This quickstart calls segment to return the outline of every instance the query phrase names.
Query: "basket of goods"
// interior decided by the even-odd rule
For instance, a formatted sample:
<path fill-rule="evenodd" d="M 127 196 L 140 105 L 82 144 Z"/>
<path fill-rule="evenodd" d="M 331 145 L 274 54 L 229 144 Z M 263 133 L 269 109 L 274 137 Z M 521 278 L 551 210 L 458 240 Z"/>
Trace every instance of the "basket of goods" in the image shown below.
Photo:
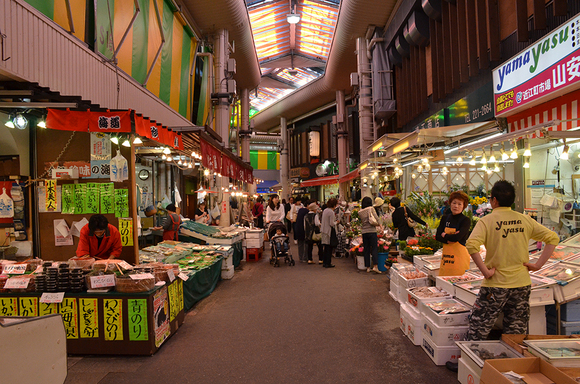
<path fill-rule="evenodd" d="M 94 262 L 93 267 L 94 270 L 104 270 L 112 272 L 119 271 L 120 267 L 116 264 L 118 264 L 124 261 L 123 260 L 115 259 L 106 259 L 102 260 L 98 260 Z"/>
<path fill-rule="evenodd" d="M 155 283 L 162 281 L 167 282 L 165 283 L 170 283 L 170 281 L 168 273 L 166 268 L 162 267 L 158 267 L 154 269 Z"/>
<path fill-rule="evenodd" d="M 85 275 L 85 282 L 87 289 L 96 289 L 109 288 L 106 286 L 101 284 L 103 283 L 97 279 L 93 279 L 93 277 L 95 277 L 107 275 L 116 275 L 111 271 L 107 270 L 103 269 L 93 269 L 92 271 Z M 115 278 L 112 279 L 116 280 Z"/>
<path fill-rule="evenodd" d="M 89 256 L 75 256 L 71 258 L 70 258 L 68 262 L 71 267 L 76 268 L 81 268 L 86 270 L 91 269 L 94 263 L 95 263 L 95 259 Z"/>
<path fill-rule="evenodd" d="M 124 293 L 134 293 L 147 292 L 155 288 L 155 277 L 150 274 L 131 274 L 117 277 L 116 287 L 116 291 Z M 140 276 L 136 279 L 135 276 Z"/>

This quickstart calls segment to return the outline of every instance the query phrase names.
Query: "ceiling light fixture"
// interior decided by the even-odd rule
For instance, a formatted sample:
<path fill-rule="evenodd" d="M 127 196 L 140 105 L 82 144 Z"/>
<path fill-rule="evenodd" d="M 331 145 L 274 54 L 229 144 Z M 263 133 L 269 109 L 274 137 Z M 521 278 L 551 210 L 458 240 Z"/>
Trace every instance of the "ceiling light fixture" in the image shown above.
<path fill-rule="evenodd" d="M 37 127 L 42 128 L 46 128 L 46 123 L 44 119 L 42 119 L 38 121 L 37 126 Z"/>
<path fill-rule="evenodd" d="M 526 142 L 526 148 L 524 152 L 523 156 L 527 157 L 531 157 L 531 149 L 529 139 L 527 139 Z"/>
<path fill-rule="evenodd" d="M 288 14 L 287 15 L 287 22 L 290 24 L 295 24 L 299 23 L 301 19 L 300 14 L 292 13 Z"/>
<path fill-rule="evenodd" d="M 143 143 L 139 136 L 135 136 L 133 143 L 134 144 L 138 145 L 143 144 Z"/>
<path fill-rule="evenodd" d="M 127 139 L 126 139 L 122 142 L 122 146 L 129 147 L 131 147 L 131 144 L 129 140 Z"/>
<path fill-rule="evenodd" d="M 110 141 L 117 145 L 119 144 L 119 138 L 116 136 L 111 136 Z"/>
<path fill-rule="evenodd" d="M 13 122 L 15 127 L 21 130 L 22 130 L 26 129 L 28 125 L 28 121 L 24 115 L 20 113 L 19 113 L 14 117 Z"/>
<path fill-rule="evenodd" d="M 567 145 L 566 144 L 564 140 L 564 148 L 562 154 L 560 155 L 560 159 L 563 160 L 568 160 L 569 158 L 569 146 Z"/>
<path fill-rule="evenodd" d="M 166 146 L 163 150 L 163 154 L 164 153 L 168 155 L 171 153 L 170 149 L 167 147 Z"/>

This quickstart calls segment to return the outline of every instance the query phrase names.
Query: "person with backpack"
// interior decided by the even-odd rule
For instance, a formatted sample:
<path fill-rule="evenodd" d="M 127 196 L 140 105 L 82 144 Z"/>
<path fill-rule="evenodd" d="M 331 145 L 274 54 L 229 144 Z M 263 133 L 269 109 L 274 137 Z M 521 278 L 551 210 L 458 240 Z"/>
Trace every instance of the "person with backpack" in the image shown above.
<path fill-rule="evenodd" d="M 256 223 L 256 227 L 260 228 L 264 228 L 264 219 L 263 214 L 264 210 L 262 202 L 263 202 L 263 197 L 259 196 L 256 201 L 252 209 L 252 214 L 255 219 Z"/>

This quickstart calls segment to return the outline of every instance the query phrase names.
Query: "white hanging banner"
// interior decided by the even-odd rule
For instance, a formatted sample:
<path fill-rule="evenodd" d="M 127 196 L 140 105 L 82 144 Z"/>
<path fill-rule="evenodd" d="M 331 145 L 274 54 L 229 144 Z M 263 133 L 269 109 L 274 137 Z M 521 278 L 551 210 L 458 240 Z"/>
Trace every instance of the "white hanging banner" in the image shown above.
<path fill-rule="evenodd" d="M 13 218 L 14 216 L 14 205 L 13 201 L 10 197 L 6 192 L 6 188 L 2 188 L 3 192 L 0 196 L 0 218 Z"/>

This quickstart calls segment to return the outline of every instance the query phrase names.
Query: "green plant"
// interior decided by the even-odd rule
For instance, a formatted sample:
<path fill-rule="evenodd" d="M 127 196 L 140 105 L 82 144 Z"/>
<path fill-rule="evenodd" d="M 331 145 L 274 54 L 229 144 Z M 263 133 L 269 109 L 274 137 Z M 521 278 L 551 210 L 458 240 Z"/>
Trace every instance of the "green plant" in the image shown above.
<path fill-rule="evenodd" d="M 424 235 L 418 236 L 419 244 L 420 247 L 428 248 L 433 250 L 432 254 L 433 253 L 437 250 L 442 248 L 442 243 L 436 240 L 434 235 L 428 234 Z"/>
<path fill-rule="evenodd" d="M 475 191 L 476 195 L 480 197 L 484 197 L 487 195 L 485 187 L 483 183 L 480 183 L 477 187 Z"/>

